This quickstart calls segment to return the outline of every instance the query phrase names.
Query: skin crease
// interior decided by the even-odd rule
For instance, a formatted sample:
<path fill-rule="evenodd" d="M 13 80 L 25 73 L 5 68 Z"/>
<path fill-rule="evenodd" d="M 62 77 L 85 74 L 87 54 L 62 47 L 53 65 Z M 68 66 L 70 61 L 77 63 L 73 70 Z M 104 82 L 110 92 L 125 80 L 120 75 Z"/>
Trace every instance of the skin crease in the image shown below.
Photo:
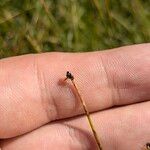
<path fill-rule="evenodd" d="M 83 118 L 72 118 L 72 117 L 83 113 L 81 105 L 77 100 L 74 93 L 70 87 L 70 83 L 64 84 L 59 84 L 59 80 L 64 77 L 67 70 L 71 71 L 75 77 L 75 81 L 90 111 L 93 112 L 101 110 L 106 110 L 100 112 L 94 113 L 93 117 L 96 123 L 95 124 L 102 141 L 104 149 L 123 150 L 127 149 L 140 150 L 146 142 L 150 142 L 150 131 L 148 128 L 148 124 L 150 124 L 150 118 L 149 101 L 150 97 L 149 93 L 150 87 L 149 71 L 150 63 L 150 44 L 142 44 L 140 45 L 129 46 L 102 52 L 82 53 L 77 54 L 61 53 L 50 53 L 35 55 L 29 55 L 3 59 L 0 62 L 0 72 L 1 76 L 0 81 L 0 85 L 1 89 L 0 94 L 0 123 L 0 139 L 6 139 L 1 141 L 2 150 L 17 149 L 17 150 L 32 149 L 59 149 L 60 147 L 66 149 L 93 149 L 91 146 L 95 147 L 91 133 L 88 127 L 87 121 Z M 52 123 L 45 125 L 46 123 L 65 118 L 70 118 L 70 120 L 59 122 L 59 131 L 58 128 L 58 124 Z M 72 142 L 72 135 L 68 134 L 68 128 L 73 130 L 79 136 L 73 135 L 73 140 L 77 142 Z M 111 109 L 112 106 L 123 106 L 113 109 Z M 26 135 L 15 138 L 16 136 L 24 134 Z M 133 104 L 128 106 L 123 105 Z M 56 135 L 61 133 L 61 136 Z M 27 145 L 23 147 L 22 145 Z"/>

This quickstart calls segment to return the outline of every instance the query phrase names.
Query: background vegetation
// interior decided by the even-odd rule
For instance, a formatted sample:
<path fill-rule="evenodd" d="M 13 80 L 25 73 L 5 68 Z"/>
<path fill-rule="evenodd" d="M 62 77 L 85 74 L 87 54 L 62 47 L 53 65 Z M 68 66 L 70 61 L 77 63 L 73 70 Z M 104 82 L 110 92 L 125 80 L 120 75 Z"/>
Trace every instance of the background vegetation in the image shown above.
<path fill-rule="evenodd" d="M 82 51 L 89 51 L 105 49 L 110 48 L 137 43 L 150 42 L 150 0 L 0 0 L 0 58 L 28 53 L 36 53 L 50 51 L 69 51 L 73 52 Z"/>

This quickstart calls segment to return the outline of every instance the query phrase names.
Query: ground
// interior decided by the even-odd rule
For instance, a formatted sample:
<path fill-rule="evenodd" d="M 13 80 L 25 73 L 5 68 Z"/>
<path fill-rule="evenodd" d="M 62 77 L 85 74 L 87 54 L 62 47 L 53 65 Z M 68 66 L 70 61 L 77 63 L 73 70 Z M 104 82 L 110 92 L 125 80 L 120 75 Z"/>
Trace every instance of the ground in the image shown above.
<path fill-rule="evenodd" d="M 87 51 L 102 50 L 132 44 L 150 42 L 150 0 L 19 0 L 1 0 L 0 3 L 0 58 L 23 54 L 30 53 L 37 53 L 51 51 L 67 51 L 72 52 Z"/>

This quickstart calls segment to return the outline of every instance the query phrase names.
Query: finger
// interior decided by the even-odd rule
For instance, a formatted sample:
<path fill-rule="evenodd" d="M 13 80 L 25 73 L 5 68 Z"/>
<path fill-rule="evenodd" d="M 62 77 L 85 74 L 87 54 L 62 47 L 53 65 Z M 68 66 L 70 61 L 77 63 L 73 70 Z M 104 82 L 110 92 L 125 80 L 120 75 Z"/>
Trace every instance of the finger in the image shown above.
<path fill-rule="evenodd" d="M 140 150 L 144 149 L 145 144 L 150 141 L 150 130 L 149 126 L 150 122 L 150 118 L 149 116 L 150 112 L 149 108 L 150 106 L 150 102 L 146 102 L 144 103 L 138 104 L 117 108 L 104 111 L 101 113 L 99 112 L 92 115 L 92 118 L 97 132 L 102 144 L 102 148 L 105 150 L 124 150 L 131 149 Z M 44 126 L 30 133 L 20 137 L 3 141 L 1 144 L 2 150 L 17 150 L 15 149 L 23 150 L 30 149 L 43 150 L 52 149 L 56 150 L 61 148 L 63 150 L 77 149 L 80 150 L 96 150 L 96 143 L 87 122 L 87 119 L 84 117 L 78 117 L 78 118 L 66 121 L 62 121 L 49 125 Z"/>
<path fill-rule="evenodd" d="M 91 112 L 111 107 L 115 105 L 121 105 L 139 102 L 150 98 L 149 92 L 150 88 L 150 80 L 149 76 L 150 72 L 149 68 L 150 64 L 150 50 L 149 52 L 150 44 L 142 44 L 144 45 L 130 46 L 104 52 L 82 53 L 78 54 L 60 53 L 51 53 L 35 55 L 29 55 L 0 60 L 0 84 L 1 88 L 0 93 L 0 138 L 8 138 L 28 132 L 50 121 L 73 116 L 83 113 L 82 107 L 70 87 L 71 83 L 64 85 L 60 85 L 58 81 L 64 77 L 67 70 L 71 71 L 74 76 L 80 92 L 88 107 Z"/>
<path fill-rule="evenodd" d="M 2 150 L 17 150 L 15 149 L 22 150 L 32 149 L 41 150 L 46 150 L 50 149 L 57 150 L 59 149 L 64 150 L 86 150 L 90 148 L 91 149 L 95 147 L 95 141 L 87 134 L 83 132 L 83 133 L 77 130 L 79 129 L 76 129 L 59 124 L 54 124 L 56 125 L 42 127 L 26 135 L 16 138 L 7 140 L 3 140 L 3 142 L 1 142 L 1 146 Z M 90 137 L 92 139 L 89 141 Z"/>

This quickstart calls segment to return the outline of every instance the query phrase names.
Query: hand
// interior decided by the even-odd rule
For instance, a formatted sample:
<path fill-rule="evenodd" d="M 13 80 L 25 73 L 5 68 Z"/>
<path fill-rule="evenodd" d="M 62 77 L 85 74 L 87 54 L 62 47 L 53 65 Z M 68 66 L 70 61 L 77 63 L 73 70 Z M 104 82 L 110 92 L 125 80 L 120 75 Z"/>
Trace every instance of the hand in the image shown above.
<path fill-rule="evenodd" d="M 9 58 L 0 60 L 0 140 L 1 138 L 0 147 L 4 150 L 54 150 L 96 150 L 96 144 L 86 118 L 87 117 L 79 115 L 84 113 L 81 104 L 76 98 L 71 88 L 71 83 L 63 85 L 59 83 L 59 80 L 65 78 L 66 71 L 71 71 L 75 78 L 75 81 L 83 98 L 86 103 L 89 110 L 92 114 L 92 118 L 104 150 L 142 150 L 146 142 L 150 142 L 150 83 L 150 44 L 142 44 L 140 45 L 128 46 L 101 52 L 79 53 L 74 54 L 70 53 L 53 53 L 37 54 Z"/>

